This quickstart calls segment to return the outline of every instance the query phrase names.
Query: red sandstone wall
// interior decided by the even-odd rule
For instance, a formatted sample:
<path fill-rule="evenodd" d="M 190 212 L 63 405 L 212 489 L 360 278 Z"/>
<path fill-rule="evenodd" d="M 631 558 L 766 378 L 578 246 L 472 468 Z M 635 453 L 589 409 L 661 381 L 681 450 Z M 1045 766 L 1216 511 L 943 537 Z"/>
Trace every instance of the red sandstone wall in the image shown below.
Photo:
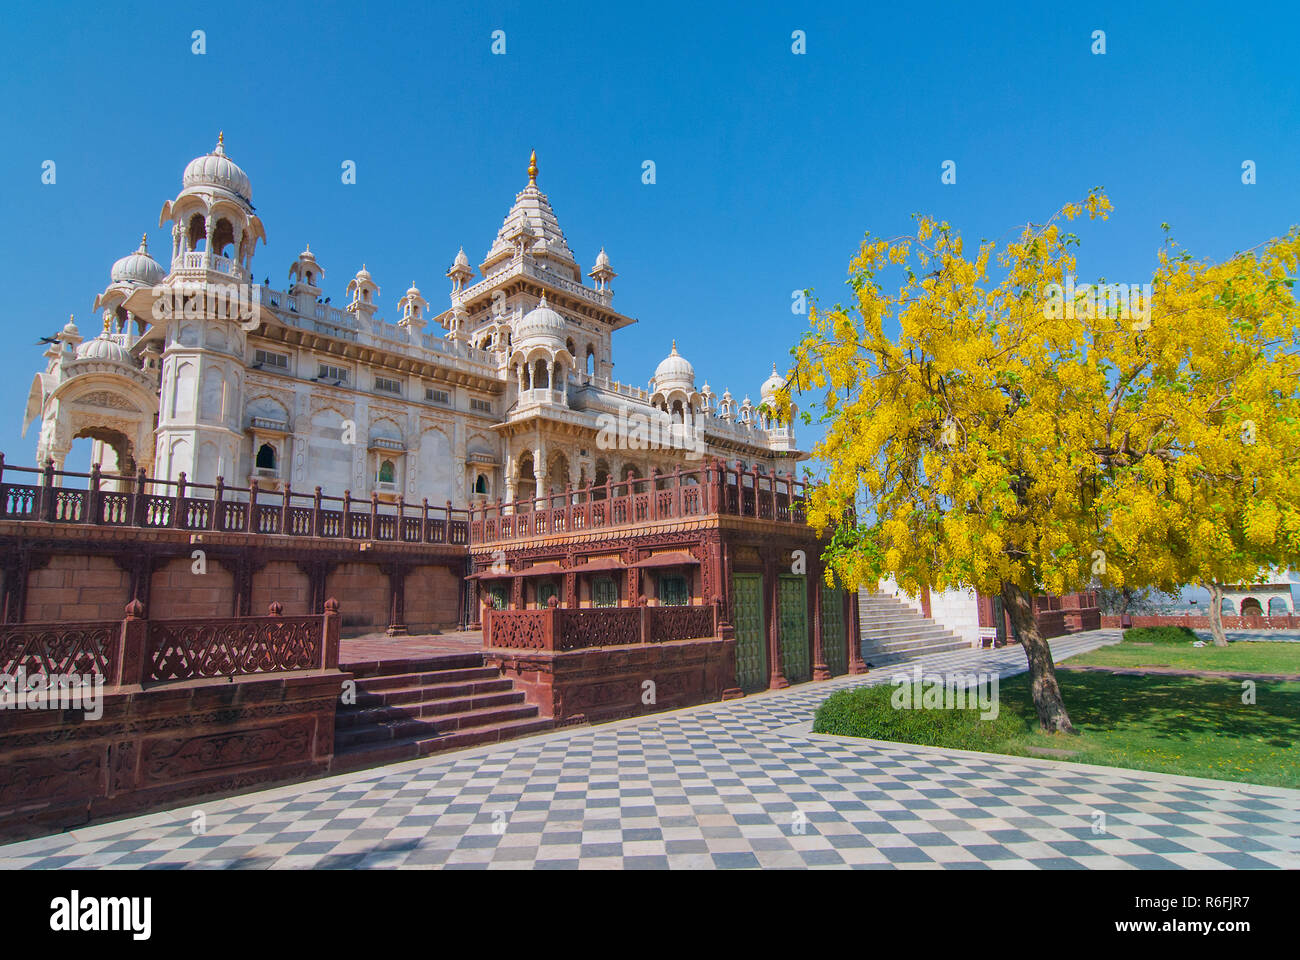
<path fill-rule="evenodd" d="M 204 617 L 230 617 L 234 612 L 233 574 L 211 557 L 207 558 L 206 571 L 202 576 L 192 571 L 194 560 L 187 556 L 173 559 L 158 568 L 153 574 L 149 603 L 149 616 L 155 619 L 174 619 Z M 264 608 L 256 613 L 266 613 Z"/>
<path fill-rule="evenodd" d="M 327 576 L 325 596 L 336 598 L 340 603 L 343 636 L 351 636 L 387 629 L 389 614 L 389 579 L 376 564 L 348 563 L 339 565 Z M 408 595 L 407 604 L 413 599 Z"/>
<path fill-rule="evenodd" d="M 1269 617 L 1245 617 L 1233 615 L 1225 615 L 1221 618 L 1226 629 L 1271 629 L 1292 630 L 1300 628 L 1300 616 L 1288 615 Z M 1132 615 L 1131 620 L 1134 627 L 1177 626 L 1185 626 L 1195 629 L 1210 629 L 1210 619 L 1208 615 Z M 1119 628 L 1121 621 L 1120 615 L 1105 615 L 1100 618 L 1102 626 L 1108 628 Z"/>
<path fill-rule="evenodd" d="M 404 594 L 405 621 L 411 634 L 433 632 L 440 628 L 454 627 L 458 625 L 458 596 L 461 581 L 446 566 L 428 566 L 415 568 L 406 578 Z"/>
<path fill-rule="evenodd" d="M 24 619 L 31 621 L 53 621 L 116 620 L 122 618 L 124 608 L 129 599 L 129 574 L 118 566 L 111 557 L 53 555 L 45 567 L 31 571 L 29 578 Z"/>
<path fill-rule="evenodd" d="M 265 615 L 271 602 L 277 601 L 283 604 L 284 616 L 298 616 L 310 614 L 310 586 L 308 578 L 294 563 L 285 561 L 269 562 L 253 576 L 251 594 L 250 613 L 255 616 Z"/>

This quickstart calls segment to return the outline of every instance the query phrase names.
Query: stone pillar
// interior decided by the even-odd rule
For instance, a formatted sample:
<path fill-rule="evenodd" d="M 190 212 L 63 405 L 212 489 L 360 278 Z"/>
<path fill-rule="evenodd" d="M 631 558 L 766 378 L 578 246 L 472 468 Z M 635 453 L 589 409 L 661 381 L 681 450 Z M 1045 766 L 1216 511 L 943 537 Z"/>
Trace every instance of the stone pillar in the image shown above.
<path fill-rule="evenodd" d="M 380 570 L 388 575 L 390 590 L 390 604 L 389 623 L 386 631 L 389 636 L 399 636 L 408 634 L 408 629 L 405 622 L 404 595 L 405 580 L 408 569 L 405 564 L 396 563 L 382 565 Z"/>
<path fill-rule="evenodd" d="M 634 548 L 629 551 L 626 594 L 627 598 L 627 605 L 634 607 L 639 605 L 641 598 L 640 582 L 641 578 L 639 569 L 632 566 L 640 559 L 640 551 Z"/>
<path fill-rule="evenodd" d="M 808 563 L 808 585 L 810 596 L 809 608 L 811 613 L 813 680 L 825 680 L 832 676 L 826 661 L 823 643 L 822 614 L 822 579 L 820 558 L 810 555 Z"/>
<path fill-rule="evenodd" d="M 769 666 L 770 671 L 769 689 L 784 689 L 790 685 L 784 674 L 780 639 L 781 625 L 780 621 L 779 568 L 774 558 L 769 555 L 764 560 L 763 573 L 767 611 Z"/>
<path fill-rule="evenodd" d="M 861 657 L 859 607 L 859 595 L 857 589 L 845 591 L 844 599 L 845 607 L 845 634 L 848 645 L 849 661 L 849 674 L 862 674 L 867 673 L 868 669 Z"/>

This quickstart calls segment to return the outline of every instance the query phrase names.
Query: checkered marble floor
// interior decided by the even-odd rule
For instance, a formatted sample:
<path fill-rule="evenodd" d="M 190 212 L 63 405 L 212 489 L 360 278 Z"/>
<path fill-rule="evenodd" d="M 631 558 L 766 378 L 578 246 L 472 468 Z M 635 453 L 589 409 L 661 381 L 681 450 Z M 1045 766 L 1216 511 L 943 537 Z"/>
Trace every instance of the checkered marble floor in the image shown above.
<path fill-rule="evenodd" d="M 804 868 L 1239 868 L 1300 867 L 1300 792 L 1076 765 L 810 735 L 814 709 L 831 691 L 868 682 L 880 684 L 909 663 L 873 673 L 590 728 L 585 727 L 136 818 L 0 848 L 0 867 L 227 868 Z M 1025 658 L 1019 647 L 993 651 L 955 651 L 918 658 L 927 672 L 957 669 L 1022 672 Z M 1116 635 L 1102 631 L 1053 640 L 1056 659 L 1096 648 Z M 195 810 L 205 814 L 205 830 L 195 832 Z"/>

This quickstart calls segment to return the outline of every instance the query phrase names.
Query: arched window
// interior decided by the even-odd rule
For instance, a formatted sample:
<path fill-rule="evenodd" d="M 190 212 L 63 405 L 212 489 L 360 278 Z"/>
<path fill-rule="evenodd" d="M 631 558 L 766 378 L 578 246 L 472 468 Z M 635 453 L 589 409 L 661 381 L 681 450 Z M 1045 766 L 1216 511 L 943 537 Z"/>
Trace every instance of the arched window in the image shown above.
<path fill-rule="evenodd" d="M 1271 597 L 1268 603 L 1268 616 L 1272 617 L 1277 616 L 1283 616 L 1287 615 L 1289 611 L 1285 600 L 1281 597 Z"/>
<path fill-rule="evenodd" d="M 548 365 L 545 360 L 539 359 L 535 362 L 532 380 L 532 386 L 535 390 L 549 387 L 548 370 Z"/>
<path fill-rule="evenodd" d="M 1246 597 L 1241 604 L 1241 616 L 1253 616 L 1255 617 L 1262 616 L 1262 607 L 1258 599 L 1251 597 Z"/>
<path fill-rule="evenodd" d="M 378 473 L 378 482 L 385 483 L 391 484 L 395 482 L 395 468 L 394 463 L 390 460 L 384 460 L 380 465 Z"/>
<path fill-rule="evenodd" d="M 479 474 L 475 482 L 474 491 L 476 495 L 483 495 L 485 496 L 489 494 L 489 486 L 487 477 L 483 474 Z"/>
<path fill-rule="evenodd" d="M 313 285 L 313 275 L 311 271 L 305 271 L 305 281 L 307 285 Z"/>
<path fill-rule="evenodd" d="M 592 346 L 588 345 L 586 353 L 586 371 L 588 375 L 594 375 L 596 362 L 595 352 Z"/>
<path fill-rule="evenodd" d="M 256 460 L 256 468 L 261 469 L 275 470 L 276 466 L 276 452 L 272 445 L 268 443 L 263 443 L 257 451 Z"/>
<path fill-rule="evenodd" d="M 370 298 L 370 290 L 366 289 L 362 291 L 362 298 L 364 302 L 369 302 Z"/>
<path fill-rule="evenodd" d="M 202 214 L 197 213 L 191 218 L 188 233 L 190 251 L 198 251 L 203 249 L 200 243 L 206 243 L 206 225 L 205 220 Z"/>
<path fill-rule="evenodd" d="M 220 218 L 215 226 L 210 249 L 215 255 L 226 256 L 228 248 L 232 247 L 234 243 L 234 231 L 231 222 L 224 218 Z"/>

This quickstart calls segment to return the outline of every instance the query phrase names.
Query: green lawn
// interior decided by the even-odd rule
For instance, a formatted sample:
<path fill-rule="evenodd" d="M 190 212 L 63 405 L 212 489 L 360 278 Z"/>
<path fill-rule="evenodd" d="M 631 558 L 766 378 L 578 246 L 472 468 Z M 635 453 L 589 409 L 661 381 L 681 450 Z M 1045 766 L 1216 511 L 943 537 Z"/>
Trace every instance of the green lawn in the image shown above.
<path fill-rule="evenodd" d="M 842 691 L 829 698 L 818 710 L 814 731 L 1035 757 L 1034 747 L 1078 752 L 1053 759 L 1294 788 L 1300 788 L 1300 682 L 1256 682 L 1256 704 L 1243 705 L 1241 681 L 1152 675 L 1138 676 L 1085 672 L 1058 672 L 1064 700 L 1079 736 L 1050 735 L 1039 732 L 1028 689 L 1027 673 L 1006 679 L 1000 686 L 1000 714 L 996 720 L 979 721 L 977 711 L 895 710 L 890 705 L 894 684 Z"/>
<path fill-rule="evenodd" d="M 1268 642 L 1232 642 L 1225 649 L 1209 645 L 1197 648 L 1189 644 L 1164 644 L 1143 645 L 1125 641 L 1069 658 L 1065 665 L 1095 665 L 1134 668 L 1148 666 L 1158 666 L 1189 670 L 1300 675 L 1300 643 Z"/>

